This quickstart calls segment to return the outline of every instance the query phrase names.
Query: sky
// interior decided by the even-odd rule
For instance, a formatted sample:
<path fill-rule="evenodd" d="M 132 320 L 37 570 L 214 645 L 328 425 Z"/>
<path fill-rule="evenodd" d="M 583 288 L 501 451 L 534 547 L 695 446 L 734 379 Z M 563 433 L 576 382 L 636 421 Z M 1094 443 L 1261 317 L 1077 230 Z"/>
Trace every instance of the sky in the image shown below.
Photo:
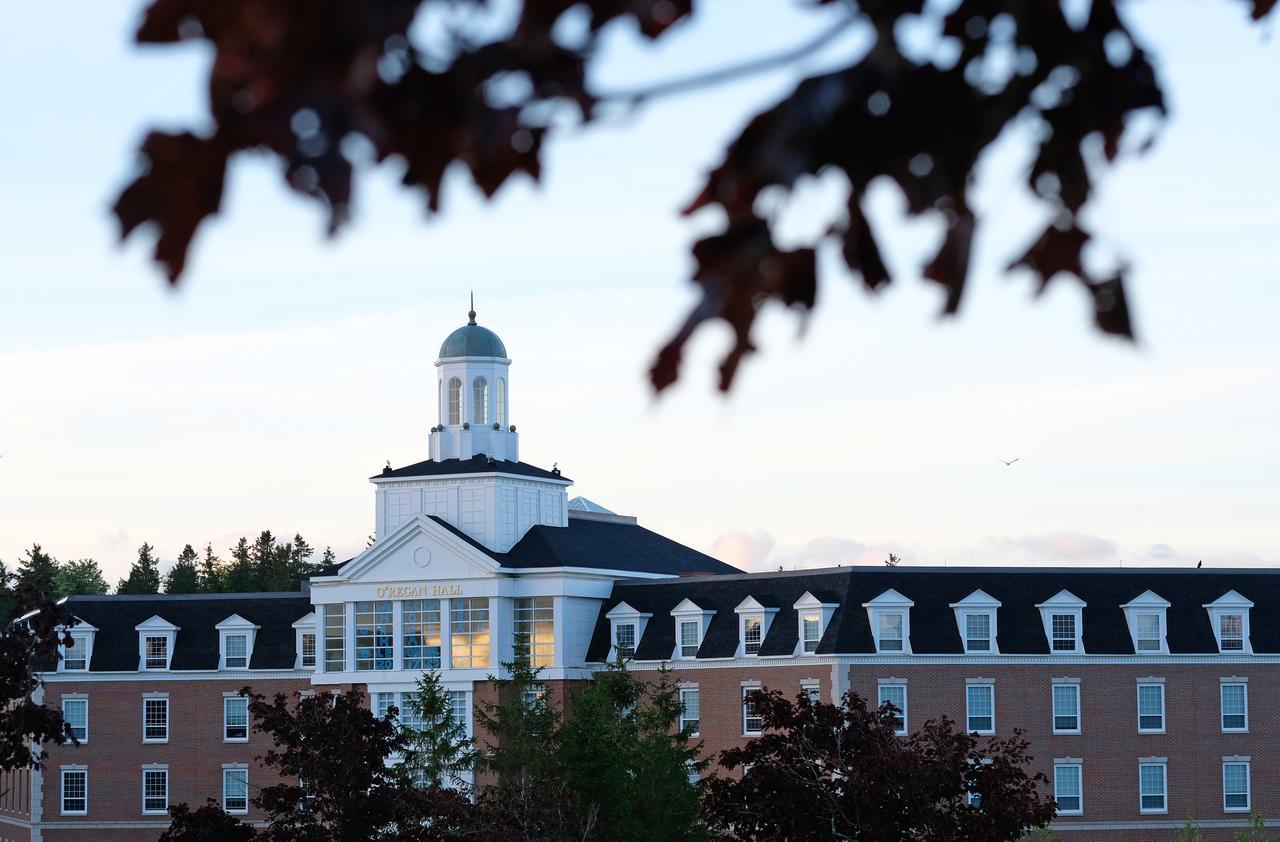
<path fill-rule="evenodd" d="M 421 197 L 400 189 L 395 165 L 362 171 L 353 224 L 334 241 L 323 238 L 324 212 L 285 190 L 276 166 L 253 156 L 233 166 L 221 215 L 200 231 L 181 288 L 172 291 L 150 260 L 146 236 L 121 245 L 107 208 L 134 168 L 134 150 L 148 126 L 202 128 L 203 79 L 211 56 L 200 45 L 138 49 L 129 40 L 143 3 L 116 0 L 90 4 L 22 4 L 8 11 L 0 41 L 0 558 L 12 564 L 35 541 L 61 559 L 95 557 L 115 581 L 147 540 L 169 561 L 188 543 L 224 548 L 265 528 L 353 555 L 373 530 L 372 473 L 426 458 L 439 342 L 466 319 L 467 295 L 513 357 L 510 404 L 525 462 L 560 466 L 579 493 L 662 533 L 750 570 L 881 562 L 891 551 L 911 565 L 1274 565 L 1280 562 L 1280 289 L 1280 170 L 1274 157 L 1280 119 L 1273 93 L 1280 66 L 1274 26 L 1250 26 L 1242 4 L 1165 0 L 1129 3 L 1130 21 L 1154 53 L 1173 111 L 1150 154 L 1126 156 L 1101 184 L 1090 220 L 1103 232 L 1097 259 L 1127 259 L 1139 341 L 1132 345 L 1096 334 L 1084 294 L 1067 281 L 1035 300 L 1029 278 L 1002 273 L 1040 221 L 1022 186 L 1027 137 L 1011 131 L 983 160 L 972 194 L 985 224 L 960 318 L 940 319 L 941 297 L 919 274 L 941 231 L 935 219 L 907 220 L 893 187 L 877 186 L 871 200 L 898 281 L 873 298 L 825 252 L 817 312 L 809 319 L 771 307 L 731 395 L 715 391 L 716 364 L 731 342 L 723 327 L 709 326 L 692 341 L 679 385 L 655 399 L 645 377 L 653 355 L 695 300 L 688 246 L 718 221 L 678 214 L 744 121 L 810 74 L 859 48 L 859 32 L 790 69 L 670 100 L 552 140 L 540 184 L 518 178 L 485 204 L 462 172 L 448 177 L 442 215 L 427 219 Z M 654 47 L 621 26 L 608 31 L 596 81 L 620 89 L 802 44 L 831 19 L 782 0 L 705 3 L 695 19 Z M 783 202 L 784 231 L 797 242 L 814 237 L 840 196 L 836 180 L 808 180 Z"/>

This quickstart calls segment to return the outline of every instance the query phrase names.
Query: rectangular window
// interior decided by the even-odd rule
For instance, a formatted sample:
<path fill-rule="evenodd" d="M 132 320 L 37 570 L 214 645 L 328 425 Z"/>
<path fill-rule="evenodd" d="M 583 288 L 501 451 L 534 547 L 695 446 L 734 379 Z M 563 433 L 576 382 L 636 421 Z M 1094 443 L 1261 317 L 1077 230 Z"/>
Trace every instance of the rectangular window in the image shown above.
<path fill-rule="evenodd" d="M 700 643 L 699 639 L 700 627 L 700 621 L 683 621 L 679 623 L 680 633 L 680 657 L 685 658 L 696 658 Z"/>
<path fill-rule="evenodd" d="M 549 596 L 518 598 L 514 601 L 514 630 L 516 634 L 525 634 L 528 640 L 530 656 L 534 667 L 550 667 L 554 665 L 554 613 L 553 598 Z"/>
<path fill-rule="evenodd" d="M 248 698 L 239 696 L 226 696 L 224 700 L 224 742 L 247 741 L 249 732 L 248 709 Z"/>
<path fill-rule="evenodd" d="M 83 671 L 87 669 L 87 638 L 82 635 L 72 635 L 72 643 L 64 648 L 63 671 Z"/>
<path fill-rule="evenodd" d="M 363 601 L 355 603 L 355 667 L 356 671 L 383 670 L 391 670 L 393 666 L 393 610 L 391 601 Z"/>
<path fill-rule="evenodd" d="M 698 735 L 700 727 L 700 691 L 696 688 L 687 688 L 679 690 L 681 707 L 680 729 L 691 728 L 690 734 Z"/>
<path fill-rule="evenodd" d="M 882 613 L 879 617 L 879 652 L 903 652 L 903 614 L 895 613 Z"/>
<path fill-rule="evenodd" d="M 324 609 L 324 647 L 325 651 L 324 672 L 342 672 L 346 670 L 345 647 L 345 604 L 325 604 Z"/>
<path fill-rule="evenodd" d="M 744 735 L 757 735 L 761 733 L 763 724 L 761 715 L 756 711 L 754 706 L 747 698 L 761 688 L 757 686 L 743 686 L 742 690 L 743 730 Z"/>
<path fill-rule="evenodd" d="M 379 719 L 383 719 L 388 715 L 390 708 L 396 704 L 396 694 L 393 692 L 378 692 L 374 694 L 374 714 Z"/>
<path fill-rule="evenodd" d="M 248 651 L 247 634 L 228 634 L 226 638 L 225 664 L 228 669 L 237 669 L 248 668 Z"/>
<path fill-rule="evenodd" d="M 620 658 L 629 659 L 634 656 L 636 643 L 636 628 L 635 624 L 628 623 L 617 625 L 617 636 L 616 647 Z"/>
<path fill-rule="evenodd" d="M 1242 652 L 1244 647 L 1244 619 L 1242 614 L 1225 614 L 1219 616 L 1219 631 L 1220 647 L 1223 652 Z"/>
<path fill-rule="evenodd" d="M 1054 797 L 1057 804 L 1057 811 L 1059 815 L 1079 815 L 1083 814 L 1082 789 L 1082 765 L 1077 763 L 1054 763 Z"/>
<path fill-rule="evenodd" d="M 1221 705 L 1221 729 L 1225 732 L 1244 732 L 1248 730 L 1247 700 L 1247 685 L 1243 683 L 1222 683 L 1220 687 Z"/>
<path fill-rule="evenodd" d="M 892 704 L 897 711 L 894 715 L 896 722 L 895 732 L 899 735 L 905 735 L 907 731 L 907 688 L 905 684 L 880 684 L 878 688 L 878 701 L 881 708 L 887 703 Z"/>
<path fill-rule="evenodd" d="M 469 696 L 468 691 L 448 691 L 451 721 L 458 723 L 466 729 L 466 733 L 470 734 L 469 716 L 470 712 Z"/>
<path fill-rule="evenodd" d="M 143 711 L 143 742 L 166 742 L 168 738 L 168 697 L 145 697 Z"/>
<path fill-rule="evenodd" d="M 165 814 L 168 810 L 168 768 L 144 768 L 142 777 L 143 795 L 142 812 L 150 814 Z"/>
<path fill-rule="evenodd" d="M 1139 732 L 1164 732 L 1164 684 L 1138 684 L 1138 704 Z"/>
<path fill-rule="evenodd" d="M 65 815 L 83 815 L 87 813 L 87 769 L 62 769 L 61 774 L 61 813 Z"/>
<path fill-rule="evenodd" d="M 302 641 L 301 664 L 302 668 L 314 668 L 316 664 L 316 635 L 312 632 L 303 632 L 301 636 Z"/>
<path fill-rule="evenodd" d="M 402 605 L 402 620 L 404 640 L 404 668 L 410 670 L 420 670 L 437 669 L 441 668 L 442 620 L 440 599 L 427 600 L 407 600 Z"/>
<path fill-rule="evenodd" d="M 1076 616 L 1072 614 L 1052 614 L 1051 619 L 1052 641 L 1052 652 L 1076 652 Z"/>
<path fill-rule="evenodd" d="M 1222 767 L 1224 812 L 1248 812 L 1251 806 L 1250 789 L 1250 763 L 1246 761 L 1224 761 Z"/>
<path fill-rule="evenodd" d="M 983 613 L 965 614 L 966 641 L 965 639 L 966 652 L 987 652 L 991 650 L 991 618 L 989 614 Z"/>
<path fill-rule="evenodd" d="M 805 680 L 801 682 L 801 691 L 813 705 L 821 701 L 821 691 L 819 682 L 816 680 Z"/>
<path fill-rule="evenodd" d="M 1151 762 L 1149 763 L 1140 763 L 1139 769 L 1140 779 L 1140 813 L 1167 813 L 1166 779 L 1167 767 L 1165 762 Z"/>
<path fill-rule="evenodd" d="M 490 641 L 489 601 L 487 597 L 454 599 L 450 601 L 451 664 L 453 668 L 489 667 Z"/>
<path fill-rule="evenodd" d="M 1080 733 L 1080 686 L 1075 684 L 1053 684 L 1052 689 L 1053 719 L 1053 733 Z"/>
<path fill-rule="evenodd" d="M 162 670 L 168 668 L 168 636 L 148 636 L 144 640 L 145 661 L 144 665 L 146 670 Z"/>
<path fill-rule="evenodd" d="M 1158 652 L 1162 650 L 1161 631 L 1161 622 L 1159 614 L 1138 614 L 1135 619 L 1135 626 L 1137 642 L 1136 649 L 1138 653 L 1151 652 Z"/>
<path fill-rule="evenodd" d="M 805 613 L 802 618 L 803 632 L 803 652 L 811 654 L 816 652 L 821 636 L 821 614 L 816 613 Z"/>
<path fill-rule="evenodd" d="M 967 708 L 967 730 L 981 734 L 993 734 L 995 730 L 994 725 L 994 686 L 990 684 L 970 684 L 966 686 Z"/>
<path fill-rule="evenodd" d="M 69 698 L 63 697 L 62 702 L 62 710 L 64 721 L 71 727 L 72 736 L 81 743 L 88 742 L 88 698 Z"/>
<path fill-rule="evenodd" d="M 248 807 L 248 768 L 223 768 L 223 810 L 228 813 L 235 814 L 247 813 Z"/>
<path fill-rule="evenodd" d="M 743 619 L 743 654 L 752 655 L 758 654 L 762 641 L 762 620 L 756 616 Z"/>

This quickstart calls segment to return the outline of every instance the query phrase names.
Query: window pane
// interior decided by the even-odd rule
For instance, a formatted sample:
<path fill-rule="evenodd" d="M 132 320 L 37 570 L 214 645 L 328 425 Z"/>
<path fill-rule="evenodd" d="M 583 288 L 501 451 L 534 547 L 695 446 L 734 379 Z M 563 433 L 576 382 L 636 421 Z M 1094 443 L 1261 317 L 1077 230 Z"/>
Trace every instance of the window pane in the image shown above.
<path fill-rule="evenodd" d="M 634 656 L 636 641 L 636 628 L 634 624 L 619 624 L 617 627 L 617 637 L 616 646 L 620 657 L 626 659 Z"/>
<path fill-rule="evenodd" d="M 495 408 L 495 419 L 499 425 L 504 426 L 507 424 L 507 411 L 506 407 L 507 399 L 507 395 L 506 380 L 499 378 L 496 385 Z"/>
<path fill-rule="evenodd" d="M 802 618 L 804 643 L 803 650 L 806 653 L 815 653 L 821 636 L 821 616 L 817 613 L 805 613 Z"/>
<path fill-rule="evenodd" d="M 690 726 L 692 734 L 698 734 L 700 726 L 700 692 L 696 689 L 682 689 L 680 693 L 680 700 L 682 707 L 680 725 L 682 729 Z"/>
<path fill-rule="evenodd" d="M 1137 635 L 1137 648 L 1138 652 L 1157 651 L 1161 650 L 1160 618 L 1158 614 L 1140 614 L 1136 616 L 1135 624 Z"/>
<path fill-rule="evenodd" d="M 1165 806 L 1165 768 L 1163 764 L 1141 764 L 1140 769 L 1140 807 L 1145 810 L 1163 810 Z"/>
<path fill-rule="evenodd" d="M 451 664 L 453 668 L 489 667 L 490 634 L 488 597 L 454 599 L 450 601 Z"/>
<path fill-rule="evenodd" d="M 759 733 L 762 729 L 762 718 L 754 708 L 753 704 L 748 701 L 748 696 L 760 689 L 757 687 L 742 687 L 743 707 L 743 723 L 744 733 L 751 734 Z"/>
<path fill-rule="evenodd" d="M 990 685 L 967 685 L 968 727 L 969 731 L 985 732 L 994 730 L 994 700 L 993 696 L 994 688 Z"/>
<path fill-rule="evenodd" d="M 458 723 L 466 729 L 466 733 L 470 734 L 469 716 L 470 712 L 469 695 L 467 691 L 449 691 L 450 715 L 451 721 Z"/>
<path fill-rule="evenodd" d="M 461 380 L 455 377 L 450 379 L 448 386 L 448 419 L 447 423 L 451 425 L 457 425 L 461 424 L 461 391 L 462 387 Z"/>
<path fill-rule="evenodd" d="M 758 618 L 745 618 L 743 622 L 743 639 L 744 653 L 749 654 L 758 654 L 762 640 L 762 621 Z"/>
<path fill-rule="evenodd" d="M 967 614 L 965 618 L 966 626 L 966 650 L 971 651 L 989 651 L 991 647 L 990 641 L 991 633 L 991 617 L 987 614 Z"/>
<path fill-rule="evenodd" d="M 64 648 L 64 656 L 63 669 L 67 671 L 87 669 L 87 639 L 82 635 L 72 635 L 72 644 Z"/>
<path fill-rule="evenodd" d="M 71 728 L 73 736 L 82 743 L 88 739 L 88 699 L 64 699 L 62 703 L 64 720 Z"/>
<path fill-rule="evenodd" d="M 1082 770 L 1079 764 L 1059 764 L 1054 766 L 1054 797 L 1058 804 L 1058 812 L 1080 812 L 1082 808 Z"/>
<path fill-rule="evenodd" d="M 145 812 L 166 812 L 168 808 L 167 777 L 167 770 L 143 770 L 143 808 Z"/>
<path fill-rule="evenodd" d="M 1164 705 L 1164 685 L 1138 685 L 1139 729 L 1144 730 L 1159 730 L 1163 728 Z"/>
<path fill-rule="evenodd" d="M 149 698 L 144 700 L 144 739 L 151 740 L 168 740 L 168 700 L 164 698 Z"/>
<path fill-rule="evenodd" d="M 553 598 L 549 596 L 521 598 L 515 599 L 515 633 L 527 636 L 533 667 L 550 667 L 554 665 L 554 613 Z"/>
<path fill-rule="evenodd" d="M 1052 614 L 1051 618 L 1052 638 L 1052 651 L 1076 651 L 1076 618 L 1074 614 Z"/>
<path fill-rule="evenodd" d="M 442 620 L 440 599 L 434 600 L 407 600 L 402 605 L 402 616 L 404 643 L 404 668 L 411 670 L 439 669 L 441 665 L 441 624 Z"/>
<path fill-rule="evenodd" d="M 482 425 L 487 423 L 487 400 L 488 392 L 486 379 L 482 377 L 476 377 L 473 381 L 473 413 L 472 424 Z"/>
<path fill-rule="evenodd" d="M 326 604 L 324 608 L 325 658 L 324 670 L 327 672 L 341 672 L 345 670 L 345 606 L 341 604 Z"/>
<path fill-rule="evenodd" d="M 886 702 L 891 704 L 899 711 L 894 717 L 897 723 L 896 730 L 902 732 L 906 726 L 906 686 L 899 684 L 881 684 L 878 689 L 878 702 L 882 708 Z"/>
<path fill-rule="evenodd" d="M 244 697 L 224 697 L 224 739 L 229 740 L 248 739 L 248 699 Z"/>
<path fill-rule="evenodd" d="M 903 615 L 899 613 L 882 613 L 879 618 L 880 638 L 879 642 L 881 651 L 903 651 Z"/>
<path fill-rule="evenodd" d="M 226 667 L 231 668 L 246 668 L 248 663 L 247 650 L 247 635 L 241 634 L 235 634 L 226 636 Z"/>
<path fill-rule="evenodd" d="M 1243 615 L 1233 614 L 1231 615 L 1221 615 L 1220 620 L 1220 632 L 1221 648 L 1225 651 L 1243 651 Z"/>
<path fill-rule="evenodd" d="M 1075 685 L 1054 685 L 1052 689 L 1053 697 L 1053 704 L 1054 730 L 1063 731 L 1072 731 L 1079 730 L 1079 688 Z"/>
<path fill-rule="evenodd" d="M 1222 729 L 1227 730 L 1244 730 L 1247 726 L 1247 705 L 1246 684 L 1221 684 Z"/>
<path fill-rule="evenodd" d="M 63 813 L 82 813 L 87 811 L 87 770 L 62 770 L 62 805 L 61 809 Z"/>
<path fill-rule="evenodd" d="M 681 657 L 689 658 L 696 657 L 700 643 L 699 639 L 700 623 L 696 621 L 685 621 L 680 623 L 680 631 Z"/>
<path fill-rule="evenodd" d="M 168 638 L 164 636 L 150 636 L 145 638 L 145 669 L 166 669 L 168 664 Z"/>
<path fill-rule="evenodd" d="M 359 671 L 376 670 L 391 670 L 393 666 L 393 623 L 392 605 L 390 601 L 365 601 L 355 603 L 355 669 Z"/>
<path fill-rule="evenodd" d="M 1223 771 L 1224 807 L 1228 809 L 1247 809 L 1249 805 L 1249 764 L 1242 762 L 1224 762 Z"/>
<path fill-rule="evenodd" d="M 313 633 L 302 633 L 302 641 L 301 664 L 304 667 L 314 667 L 316 663 L 316 635 Z"/>
<path fill-rule="evenodd" d="M 248 769 L 224 769 L 223 782 L 223 798 L 224 810 L 228 812 L 242 812 L 248 809 Z"/>

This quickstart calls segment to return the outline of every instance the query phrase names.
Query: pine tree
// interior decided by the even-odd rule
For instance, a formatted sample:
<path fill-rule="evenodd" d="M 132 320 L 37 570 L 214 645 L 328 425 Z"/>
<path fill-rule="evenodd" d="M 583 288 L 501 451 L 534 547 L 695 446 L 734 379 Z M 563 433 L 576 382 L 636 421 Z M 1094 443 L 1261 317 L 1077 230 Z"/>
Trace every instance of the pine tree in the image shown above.
<path fill-rule="evenodd" d="M 69 561 L 61 565 L 58 574 L 58 591 L 64 595 L 97 595 L 106 594 L 109 590 L 109 585 L 100 567 L 95 560 L 90 558 Z"/>
<path fill-rule="evenodd" d="M 127 577 L 120 580 L 117 589 L 117 593 L 138 595 L 145 594 L 156 594 L 160 593 L 161 579 L 159 568 L 159 560 L 154 554 L 154 549 L 149 543 L 145 543 L 139 548 L 137 561 L 133 564 Z"/>
<path fill-rule="evenodd" d="M 326 546 L 321 561 L 321 566 L 324 567 L 333 564 L 336 560 L 336 556 L 331 547 Z"/>
<path fill-rule="evenodd" d="M 223 582 L 224 574 L 221 561 L 213 552 L 211 542 L 206 545 L 203 559 L 200 564 L 199 570 L 198 593 L 218 593 L 223 591 Z"/>
<path fill-rule="evenodd" d="M 402 730 L 407 738 L 407 749 L 401 768 L 419 785 L 441 785 L 465 792 L 469 785 L 461 773 L 470 769 L 474 760 L 473 743 L 467 736 L 465 723 L 453 718 L 448 692 L 443 685 L 438 671 L 426 671 L 417 681 L 416 692 L 404 696 L 406 710 L 401 713 Z"/>
<path fill-rule="evenodd" d="M 167 573 L 165 579 L 165 594 L 192 594 L 199 592 L 199 572 L 196 564 L 198 556 L 192 545 L 186 544 L 174 565 Z"/>
<path fill-rule="evenodd" d="M 295 534 L 290 550 L 289 556 L 288 579 L 289 590 L 294 591 L 301 590 L 302 582 L 311 576 L 318 567 L 309 561 L 314 554 L 314 548 L 299 534 Z"/>
<path fill-rule="evenodd" d="M 14 575 L 10 572 L 6 563 L 0 560 L 0 628 L 5 628 L 9 619 L 13 618 L 16 602 L 16 596 L 13 590 Z"/>
<path fill-rule="evenodd" d="M 257 589 L 266 592 L 284 591 L 288 589 L 288 556 L 290 544 L 278 545 L 274 536 L 269 530 L 263 530 L 255 541 L 251 549 L 251 556 Z"/>
<path fill-rule="evenodd" d="M 223 578 L 225 592 L 238 593 L 255 592 L 257 588 L 257 578 L 255 573 L 251 551 L 246 538 L 242 537 L 231 551 L 232 561 Z"/>
<path fill-rule="evenodd" d="M 49 595 L 55 598 L 64 595 L 57 590 L 58 584 L 59 563 L 38 544 L 33 544 L 31 548 L 27 550 L 19 565 L 17 573 L 19 579 L 38 584 Z"/>

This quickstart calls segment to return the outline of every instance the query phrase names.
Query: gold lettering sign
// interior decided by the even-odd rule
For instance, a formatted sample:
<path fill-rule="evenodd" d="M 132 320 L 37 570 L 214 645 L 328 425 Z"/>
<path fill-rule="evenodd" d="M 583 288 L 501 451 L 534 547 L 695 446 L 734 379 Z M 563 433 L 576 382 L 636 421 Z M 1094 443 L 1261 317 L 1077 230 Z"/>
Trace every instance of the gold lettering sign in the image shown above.
<path fill-rule="evenodd" d="M 431 585 L 424 584 L 411 586 L 390 586 L 377 588 L 376 596 L 380 599 L 412 599 L 428 597 L 451 596 L 458 596 L 463 595 L 462 585 L 456 584 L 435 584 Z"/>

